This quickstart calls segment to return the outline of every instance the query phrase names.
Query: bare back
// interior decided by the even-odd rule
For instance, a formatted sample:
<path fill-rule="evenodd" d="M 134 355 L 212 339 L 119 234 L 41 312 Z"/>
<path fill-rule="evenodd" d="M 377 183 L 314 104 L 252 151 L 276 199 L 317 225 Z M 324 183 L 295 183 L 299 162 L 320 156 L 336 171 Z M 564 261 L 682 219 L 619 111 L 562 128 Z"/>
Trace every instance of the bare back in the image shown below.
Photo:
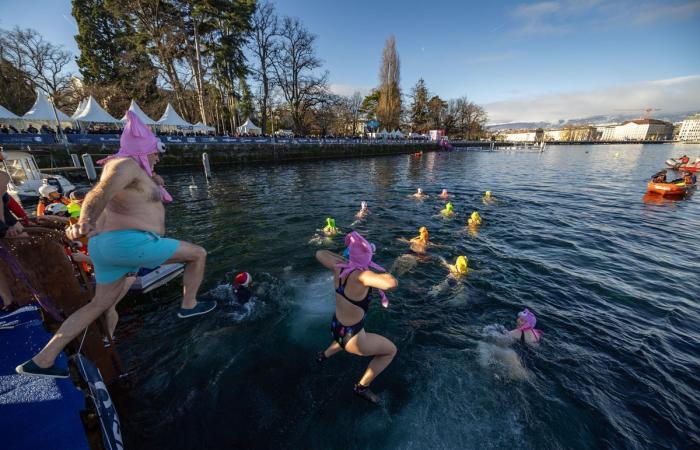
<path fill-rule="evenodd" d="M 125 187 L 115 192 L 106 205 L 97 223 L 97 233 L 128 229 L 134 229 L 152 232 L 161 235 L 165 234 L 164 213 L 164 208 L 159 187 L 155 184 L 144 170 L 135 162 L 129 159 L 133 164 L 125 164 L 121 158 L 106 163 L 105 171 L 110 170 L 109 164 L 115 164 L 122 160 L 121 166 L 128 165 L 123 176 L 128 178 L 125 182 Z"/>

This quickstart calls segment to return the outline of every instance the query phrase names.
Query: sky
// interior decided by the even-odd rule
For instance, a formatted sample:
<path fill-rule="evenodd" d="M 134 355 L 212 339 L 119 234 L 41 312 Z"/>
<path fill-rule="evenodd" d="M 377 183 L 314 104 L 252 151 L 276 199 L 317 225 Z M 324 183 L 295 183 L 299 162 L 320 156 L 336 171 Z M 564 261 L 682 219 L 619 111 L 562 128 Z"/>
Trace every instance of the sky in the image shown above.
<path fill-rule="evenodd" d="M 419 78 L 423 78 L 431 92 L 445 99 L 465 96 L 487 108 L 490 123 L 522 121 L 554 121 L 595 115 L 630 114 L 648 107 L 660 110 L 659 114 L 700 110 L 700 0 L 639 0 L 465 1 L 361 0 L 347 1 L 309 0 L 279 0 L 274 2 L 279 13 L 299 18 L 317 38 L 316 47 L 325 69 L 329 71 L 331 87 L 336 93 L 349 94 L 356 90 L 366 93 L 378 84 L 378 74 L 384 40 L 390 35 L 395 35 L 401 63 L 401 87 L 406 95 Z M 69 0 L 0 0 L 0 28 L 31 27 L 43 34 L 45 38 L 78 54 L 73 37 L 77 31 Z"/>

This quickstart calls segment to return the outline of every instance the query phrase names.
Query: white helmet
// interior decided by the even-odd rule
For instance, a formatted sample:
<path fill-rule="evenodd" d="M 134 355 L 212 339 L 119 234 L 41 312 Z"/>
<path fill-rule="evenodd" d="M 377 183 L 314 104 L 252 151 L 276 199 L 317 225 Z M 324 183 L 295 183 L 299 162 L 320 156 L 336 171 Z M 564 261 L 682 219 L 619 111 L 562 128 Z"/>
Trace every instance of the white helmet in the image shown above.
<path fill-rule="evenodd" d="M 41 197 L 43 197 L 48 198 L 50 193 L 54 192 L 58 192 L 58 188 L 55 186 L 48 184 L 43 184 L 38 190 L 39 193 Z"/>
<path fill-rule="evenodd" d="M 52 203 L 46 207 L 45 212 L 46 215 L 55 215 L 66 216 L 68 213 L 67 206 L 62 203 Z"/>

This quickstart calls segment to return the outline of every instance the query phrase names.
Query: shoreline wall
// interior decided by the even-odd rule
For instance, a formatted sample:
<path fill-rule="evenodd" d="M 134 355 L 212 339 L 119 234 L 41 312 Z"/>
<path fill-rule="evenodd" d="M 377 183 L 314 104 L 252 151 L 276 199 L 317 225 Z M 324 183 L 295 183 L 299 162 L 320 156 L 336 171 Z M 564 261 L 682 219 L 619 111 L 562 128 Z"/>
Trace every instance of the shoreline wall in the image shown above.
<path fill-rule="evenodd" d="M 416 153 L 424 151 L 438 151 L 442 148 L 436 143 L 414 144 L 338 144 L 322 145 L 286 144 L 252 144 L 248 145 L 206 144 L 174 144 L 167 145 L 167 152 L 161 156 L 160 167 L 202 166 L 202 153 L 208 153 L 211 165 L 228 164 L 268 163 L 363 157 Z M 32 146 L 32 150 L 41 151 L 36 156 L 40 164 L 50 156 L 54 166 L 72 167 L 72 162 L 63 146 L 50 145 L 52 146 Z M 119 147 L 115 145 L 78 145 L 74 144 L 70 146 L 70 153 L 80 156 L 86 153 L 92 155 L 95 162 L 103 156 L 115 153 Z"/>

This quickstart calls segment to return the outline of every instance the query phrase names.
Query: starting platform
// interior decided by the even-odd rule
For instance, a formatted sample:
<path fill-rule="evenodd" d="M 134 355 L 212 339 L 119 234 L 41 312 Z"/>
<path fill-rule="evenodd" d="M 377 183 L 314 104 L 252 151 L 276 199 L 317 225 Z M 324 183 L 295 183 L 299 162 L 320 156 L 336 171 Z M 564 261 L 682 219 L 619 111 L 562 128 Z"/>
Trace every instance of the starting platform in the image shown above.
<path fill-rule="evenodd" d="M 51 337 L 45 330 L 37 307 L 29 305 L 9 314 L 0 316 L 0 409 L 0 440 L 2 448 L 15 450 L 54 449 L 76 450 L 89 449 L 88 443 L 80 414 L 85 408 L 85 396 L 74 385 L 70 378 L 62 379 L 42 378 L 20 375 L 15 372 L 15 367 L 29 359 L 40 350 Z M 66 356 L 62 353 L 57 360 L 57 366 L 67 367 L 68 363 Z"/>

